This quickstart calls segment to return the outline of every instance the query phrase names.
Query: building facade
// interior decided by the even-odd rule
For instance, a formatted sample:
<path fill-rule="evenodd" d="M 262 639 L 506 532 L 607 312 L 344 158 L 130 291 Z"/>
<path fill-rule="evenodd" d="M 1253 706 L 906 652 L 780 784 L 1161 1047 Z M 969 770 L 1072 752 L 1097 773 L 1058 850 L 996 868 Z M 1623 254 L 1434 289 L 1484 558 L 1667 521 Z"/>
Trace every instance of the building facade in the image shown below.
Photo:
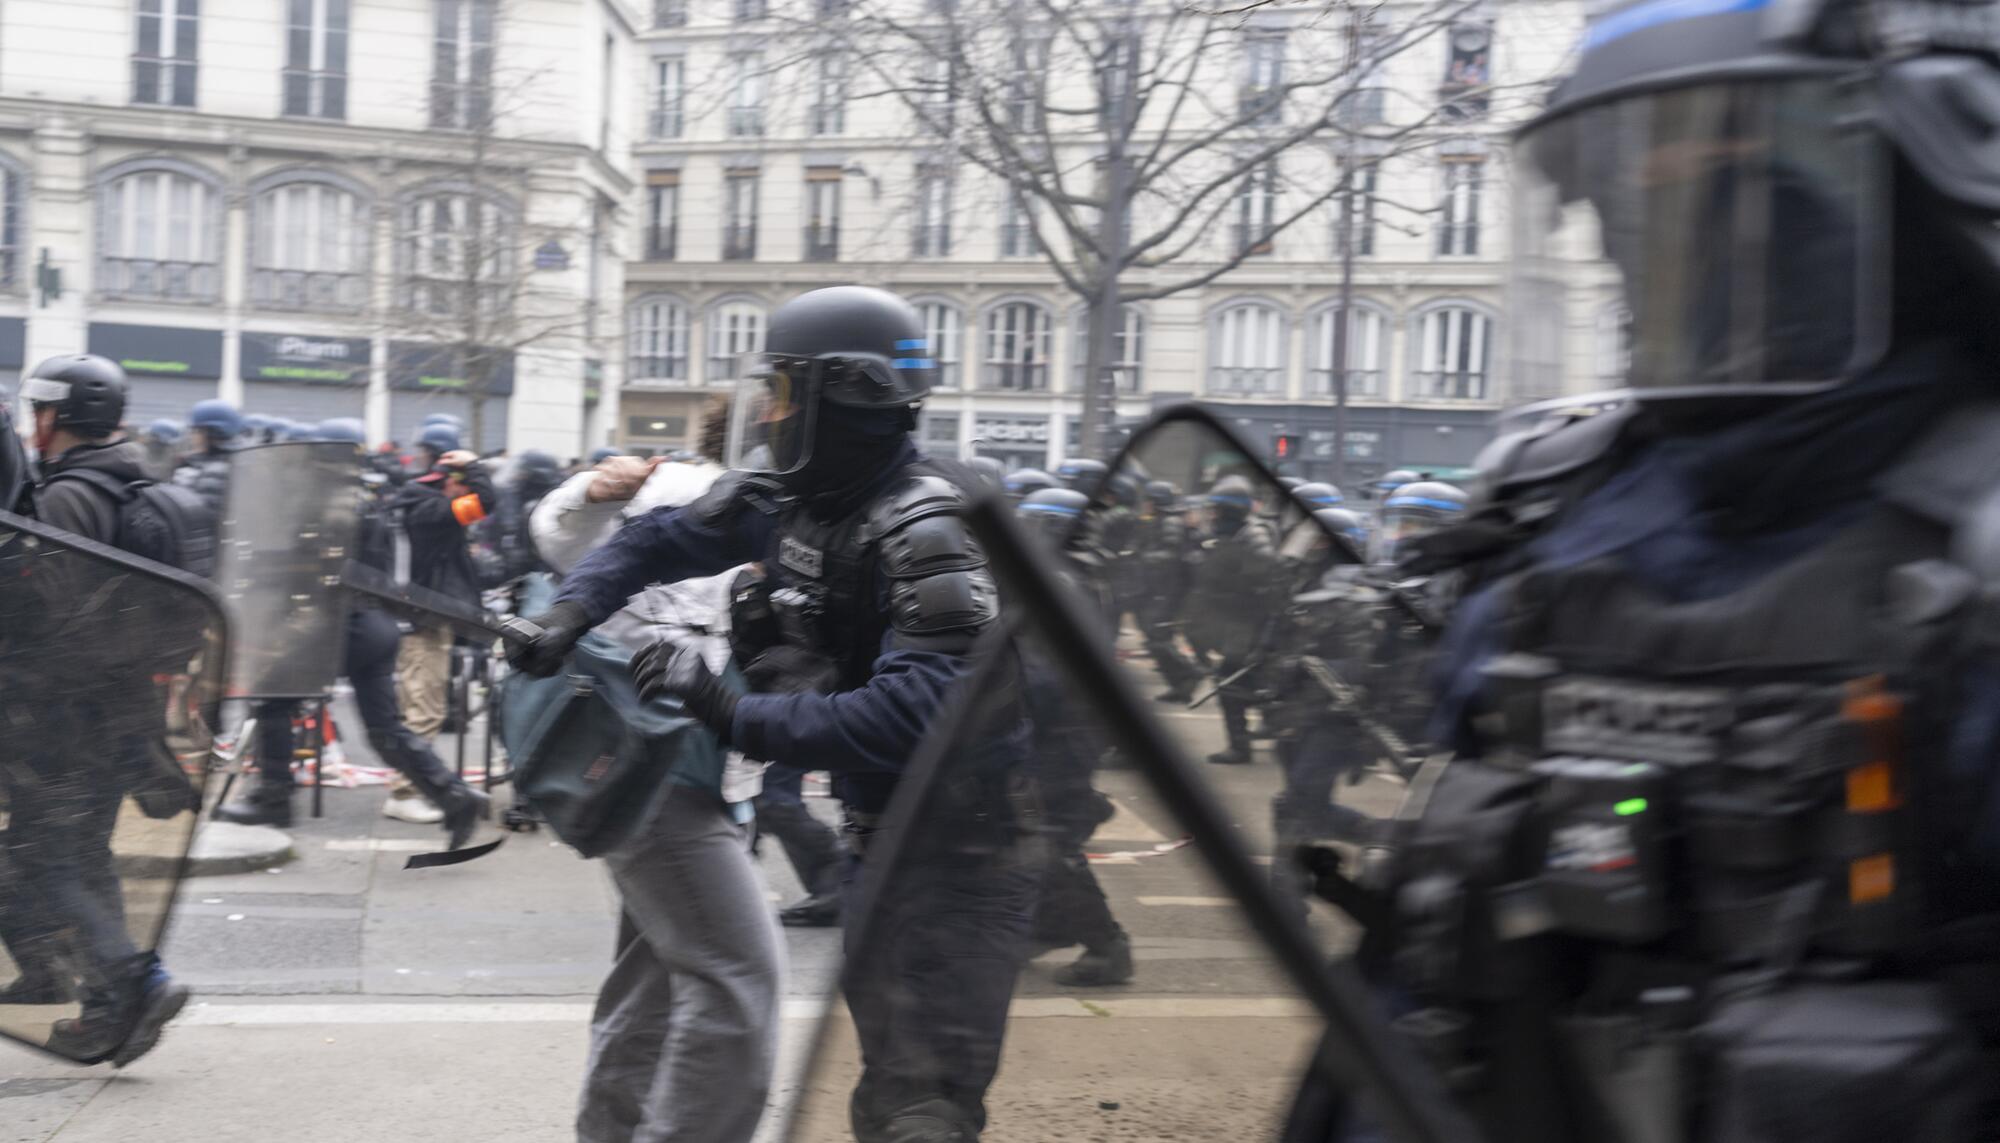
<path fill-rule="evenodd" d="M 218 395 L 251 410 L 307 422 L 337 415 L 364 417 L 372 439 L 408 441 L 424 414 L 451 411 L 475 428 L 481 449 L 543 447 L 567 457 L 608 436 L 611 415 L 598 394 L 617 383 L 624 357 L 615 353 L 630 171 L 634 18 L 613 0 L 12 0 L 0 15 L 0 384 L 44 356 L 86 350 L 120 359 L 133 379 L 131 422 L 183 417 L 193 401 Z"/>
<path fill-rule="evenodd" d="M 646 98 L 634 149 L 637 228 L 626 273 L 625 364 L 618 439 L 634 449 L 666 451 L 693 443 L 710 398 L 734 379 L 773 307 L 810 288 L 853 281 L 896 289 L 922 307 L 942 385 L 925 408 L 922 436 L 934 452 L 993 455 L 1015 465 L 1051 466 L 1078 449 L 1084 352 L 1083 305 L 1041 254 L 1027 206 L 1000 173 L 954 158 L 922 104 L 840 46 L 801 51 L 795 21 L 759 0 L 656 0 L 638 45 Z M 1363 479 L 1396 465 L 1465 465 L 1490 437 L 1494 414 L 1514 397 L 1504 384 L 1507 134 L 1556 72 L 1581 26 L 1582 5 L 1564 2 L 1466 6 L 1400 49 L 1368 60 L 1342 112 L 1383 130 L 1333 133 L 1290 148 L 1231 187 L 1204 235 L 1171 264 L 1133 269 L 1121 281 L 1131 290 L 1199 274 L 1303 201 L 1318 204 L 1212 282 L 1128 307 L 1116 346 L 1116 419 L 1131 422 L 1166 402 L 1207 402 L 1301 476 L 1330 477 L 1335 459 L 1335 328 L 1347 321 L 1348 479 Z M 1318 7 L 1252 13 L 1203 46 L 1202 97 L 1234 109 L 1294 77 L 1395 32 L 1395 10 L 1380 8 L 1366 33 L 1340 27 Z M 1350 222 L 1319 192 L 1349 164 L 1358 172 Z M 1058 65 L 1051 105 L 1093 98 L 1093 81 Z M 1571 362 L 1560 388 L 1595 388 L 1594 364 Z M 1342 310 L 1342 233 L 1352 245 L 1351 305 Z M 816 4 L 817 19 L 843 19 L 842 4 Z M 1090 147 L 1087 128 L 1053 146 Z M 1197 129 L 1179 121 L 1160 130 L 1191 138 Z M 952 99 L 948 78 L 922 98 Z M 1273 109 L 1274 132 L 1298 111 Z"/>

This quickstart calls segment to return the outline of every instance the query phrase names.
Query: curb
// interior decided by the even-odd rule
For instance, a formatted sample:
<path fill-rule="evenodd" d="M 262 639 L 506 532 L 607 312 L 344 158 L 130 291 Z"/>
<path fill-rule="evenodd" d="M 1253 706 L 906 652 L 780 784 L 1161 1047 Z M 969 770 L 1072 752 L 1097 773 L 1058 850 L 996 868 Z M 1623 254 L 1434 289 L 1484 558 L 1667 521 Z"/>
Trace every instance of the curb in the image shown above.
<path fill-rule="evenodd" d="M 172 877 L 177 871 L 186 876 L 221 875 L 254 872 L 295 860 L 297 853 L 290 835 L 271 826 L 251 826 L 228 822 L 205 821 L 200 824 L 184 865 L 175 857 L 138 853 L 119 854 L 114 865 L 119 876 L 133 878 Z"/>

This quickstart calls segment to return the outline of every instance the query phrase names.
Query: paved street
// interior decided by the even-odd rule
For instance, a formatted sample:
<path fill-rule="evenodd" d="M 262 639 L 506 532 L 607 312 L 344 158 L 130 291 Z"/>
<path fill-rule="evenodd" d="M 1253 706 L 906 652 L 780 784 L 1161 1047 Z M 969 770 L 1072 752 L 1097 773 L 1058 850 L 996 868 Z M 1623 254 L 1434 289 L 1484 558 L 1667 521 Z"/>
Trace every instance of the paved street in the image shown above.
<path fill-rule="evenodd" d="M 616 906 L 607 876 L 543 834 L 513 835 L 495 855 L 459 867 L 403 872 L 404 857 L 435 842 L 436 829 L 383 819 L 381 787 L 328 791 L 326 817 L 296 824 L 297 861 L 272 871 L 191 880 L 167 947 L 168 963 L 200 996 L 153 1054 L 125 1071 L 78 1069 L 14 1047 L 0 1048 L 0 1143 L 413 1140 L 490 1143 L 567 1138 L 591 998 L 608 962 Z M 1200 858 L 1133 770 L 1108 770 L 1098 780 L 1118 810 L 1092 840 L 1093 867 L 1134 942 L 1139 976 L 1123 988 L 1063 989 L 1052 977 L 1077 951 L 1057 950 L 1029 965 L 1019 985 L 1002 1076 L 992 1092 L 990 1141 L 1253 1138 L 1286 1107 L 1294 1074 L 1316 1028 L 1200 865 Z M 844 1016 L 830 1021 L 817 1068 L 800 1074 L 836 967 L 837 933 L 792 930 L 778 1109 L 796 1106 L 796 1139 L 842 1140 L 855 1055 Z M 1269 855 L 1269 802 L 1280 781 L 1268 755 L 1251 767 L 1203 767 L 1255 854 Z M 1161 711 L 1197 758 L 1222 745 L 1220 727 L 1211 708 Z M 774 902 L 798 890 L 774 845 L 763 861 Z M 1346 939 L 1329 912 L 1314 921 L 1330 944 Z M 1379 811 L 1394 792 L 1364 790 Z"/>

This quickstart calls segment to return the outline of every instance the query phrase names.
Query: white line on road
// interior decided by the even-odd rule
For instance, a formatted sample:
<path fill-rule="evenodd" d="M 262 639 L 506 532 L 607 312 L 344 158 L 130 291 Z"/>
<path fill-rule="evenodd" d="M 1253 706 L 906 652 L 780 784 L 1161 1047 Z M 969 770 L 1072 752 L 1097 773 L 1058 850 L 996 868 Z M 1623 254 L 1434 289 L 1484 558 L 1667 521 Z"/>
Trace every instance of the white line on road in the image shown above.
<path fill-rule="evenodd" d="M 269 1004 L 202 1003 L 191 1006 L 175 1024 L 179 1027 L 326 1026 L 358 1025 L 560 1023 L 582 1025 L 589 1021 L 593 1005 L 573 1002 L 497 1002 L 483 999 L 458 1002 L 385 1003 L 381 1002 Z M 1309 1015 L 1311 1009 L 1304 1001 L 1288 997 L 1113 997 L 1094 995 L 1087 998 L 1041 997 L 1016 999 L 1009 1011 L 1009 1019 L 1126 1017 L 1131 1018 L 1270 1019 Z M 791 997 L 782 1003 L 782 1017 L 788 1020 L 817 1020 L 827 1011 L 824 1001 Z"/>

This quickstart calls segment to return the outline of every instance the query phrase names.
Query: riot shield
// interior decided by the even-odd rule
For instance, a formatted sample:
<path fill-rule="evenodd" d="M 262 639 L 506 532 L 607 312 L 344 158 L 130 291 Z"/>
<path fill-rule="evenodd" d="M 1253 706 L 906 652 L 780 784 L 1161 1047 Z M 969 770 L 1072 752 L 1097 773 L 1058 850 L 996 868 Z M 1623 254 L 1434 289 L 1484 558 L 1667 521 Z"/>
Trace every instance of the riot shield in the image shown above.
<path fill-rule="evenodd" d="M 117 1059 L 155 998 L 145 990 L 196 824 L 210 732 L 227 675 L 228 628 L 221 597 L 204 581 L 12 515 L 0 513 L 0 823 L 0 1034 L 81 1062 Z"/>
<path fill-rule="evenodd" d="M 1095 595 L 1076 590 L 1092 560 L 1066 566 L 1011 524 L 998 499 L 976 506 L 970 519 L 1002 589 L 1004 626 L 989 634 L 907 770 L 885 819 L 858 832 L 865 852 L 848 915 L 840 998 L 815 1045 L 786 1138 L 803 1141 L 1138 1139 L 1278 1140 L 1304 1078 L 1313 1075 L 1398 1139 L 1468 1139 L 1474 1136 L 1426 1067 L 1387 1026 L 1350 965 L 1331 963 L 1269 891 L 1269 788 L 1234 790 L 1190 759 L 1185 744 L 1210 736 L 1170 732 L 1114 659 L 1121 649 Z"/>
<path fill-rule="evenodd" d="M 360 459 L 351 444 L 340 442 L 290 442 L 246 448 L 230 454 L 230 478 L 220 534 L 217 580 L 233 611 L 238 639 L 229 691 L 236 698 L 302 698 L 320 695 L 332 684 L 341 663 L 347 623 L 340 574 L 353 551 L 359 529 Z"/>

